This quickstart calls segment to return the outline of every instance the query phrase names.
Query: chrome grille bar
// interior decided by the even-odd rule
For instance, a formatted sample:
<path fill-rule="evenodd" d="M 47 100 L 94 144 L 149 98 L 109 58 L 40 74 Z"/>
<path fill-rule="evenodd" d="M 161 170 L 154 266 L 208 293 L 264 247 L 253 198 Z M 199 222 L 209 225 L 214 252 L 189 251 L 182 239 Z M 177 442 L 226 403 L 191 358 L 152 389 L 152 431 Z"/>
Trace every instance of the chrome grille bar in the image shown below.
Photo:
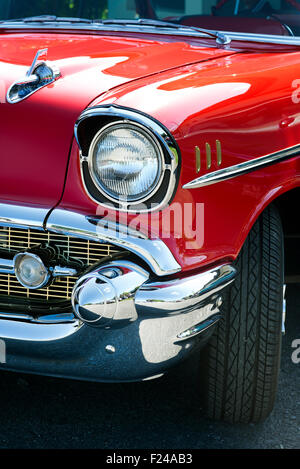
<path fill-rule="evenodd" d="M 103 243 L 95 241 L 73 237 L 32 229 L 20 228 L 5 226 L 0 226 L 0 250 L 1 250 L 13 257 L 16 252 L 22 252 L 39 245 L 43 243 L 54 245 L 58 248 L 66 260 L 81 260 L 86 267 L 99 262 L 102 258 L 115 253 L 124 252 L 124 250 L 107 243 Z M 1 258 L 0 252 L 0 297 L 7 296 L 30 299 L 51 300 L 69 300 L 71 296 L 72 290 L 74 285 L 77 280 L 76 276 L 57 277 L 50 286 L 36 290 L 30 290 L 23 287 L 18 281 L 14 274 L 13 260 Z"/>
<path fill-rule="evenodd" d="M 13 274 L 14 272 L 14 265 L 13 260 L 9 259 L 0 259 L 0 273 L 4 273 Z"/>

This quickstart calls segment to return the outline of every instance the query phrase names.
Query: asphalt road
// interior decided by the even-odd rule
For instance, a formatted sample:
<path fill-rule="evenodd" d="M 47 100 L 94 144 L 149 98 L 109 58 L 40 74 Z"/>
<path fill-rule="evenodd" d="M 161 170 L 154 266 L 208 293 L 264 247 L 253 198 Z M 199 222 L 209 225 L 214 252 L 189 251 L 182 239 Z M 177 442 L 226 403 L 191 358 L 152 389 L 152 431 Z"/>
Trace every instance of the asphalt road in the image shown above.
<path fill-rule="evenodd" d="M 211 422 L 205 418 L 203 409 L 199 407 L 197 390 L 189 378 L 193 378 L 194 366 L 182 366 L 171 374 L 158 380 L 141 383 L 119 384 L 99 384 L 64 380 L 4 372 L 0 373 L 0 448 L 62 448 L 149 449 L 242 448 L 300 448 L 300 364 L 293 364 L 291 357 L 293 350 L 291 346 L 293 340 L 300 339 L 300 284 L 288 287 L 286 334 L 283 338 L 283 354 L 277 402 L 273 414 L 261 425 L 233 425 Z"/>

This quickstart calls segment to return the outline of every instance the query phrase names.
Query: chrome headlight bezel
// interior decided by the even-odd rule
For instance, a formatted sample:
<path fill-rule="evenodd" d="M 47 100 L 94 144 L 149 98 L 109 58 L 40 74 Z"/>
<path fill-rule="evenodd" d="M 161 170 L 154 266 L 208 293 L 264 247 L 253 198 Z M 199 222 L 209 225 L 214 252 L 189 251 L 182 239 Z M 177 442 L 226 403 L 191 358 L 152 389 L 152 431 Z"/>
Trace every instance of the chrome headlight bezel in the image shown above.
<path fill-rule="evenodd" d="M 180 166 L 180 152 L 176 142 L 168 130 L 159 122 L 153 118 L 139 111 L 114 105 L 100 105 L 85 110 L 80 116 L 75 125 L 75 137 L 79 147 L 81 176 L 85 190 L 88 195 L 93 201 L 102 206 L 120 211 L 139 213 L 162 210 L 172 199 L 176 191 L 179 178 Z M 161 173 L 156 185 L 146 196 L 141 199 L 124 201 L 111 197 L 104 191 L 100 189 L 94 177 L 92 177 L 91 164 L 91 157 L 97 135 L 101 134 L 106 127 L 118 124 L 126 125 L 133 125 L 153 141 L 159 150 L 161 161 Z"/>
<path fill-rule="evenodd" d="M 127 122 L 123 120 L 114 121 L 101 128 L 96 134 L 90 145 L 88 156 L 88 166 L 91 177 L 95 185 L 103 195 L 111 201 L 118 204 L 129 203 L 130 205 L 143 203 L 155 194 L 159 188 L 162 182 L 165 169 L 164 155 L 161 146 L 158 141 L 157 138 L 141 125 L 137 123 Z M 122 194 L 115 198 L 110 190 L 104 188 L 101 182 L 97 177 L 95 173 L 94 165 L 95 151 L 98 143 L 102 135 L 106 133 L 107 131 L 120 128 L 125 129 L 133 129 L 135 130 L 147 138 L 151 143 L 155 149 L 158 156 L 158 171 L 154 182 L 142 197 L 134 196 L 123 197 Z"/>

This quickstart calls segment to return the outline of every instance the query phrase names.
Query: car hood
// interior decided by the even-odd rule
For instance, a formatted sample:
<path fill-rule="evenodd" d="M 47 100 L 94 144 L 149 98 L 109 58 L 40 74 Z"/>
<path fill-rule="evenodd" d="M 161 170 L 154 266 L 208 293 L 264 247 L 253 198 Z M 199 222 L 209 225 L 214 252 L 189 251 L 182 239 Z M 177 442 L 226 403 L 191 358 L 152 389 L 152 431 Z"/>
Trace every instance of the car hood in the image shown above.
<path fill-rule="evenodd" d="M 184 64 L 201 62 L 231 54 L 230 52 L 215 48 L 191 45 L 185 42 L 166 42 L 166 40 L 113 36 L 107 36 L 33 32 L 20 33 L 8 32 L 0 34 L 0 68 L 1 72 L 0 89 L 0 129 L 1 147 L 0 199 L 4 201 L 52 207 L 59 202 L 64 185 L 74 125 L 80 113 L 97 97 L 113 88 L 137 79 L 178 67 Z M 6 103 L 6 92 L 13 82 L 23 77 L 28 69 L 37 51 L 48 47 L 48 61 L 60 68 L 61 76 L 56 82 L 41 89 L 19 103 L 12 104 Z"/>

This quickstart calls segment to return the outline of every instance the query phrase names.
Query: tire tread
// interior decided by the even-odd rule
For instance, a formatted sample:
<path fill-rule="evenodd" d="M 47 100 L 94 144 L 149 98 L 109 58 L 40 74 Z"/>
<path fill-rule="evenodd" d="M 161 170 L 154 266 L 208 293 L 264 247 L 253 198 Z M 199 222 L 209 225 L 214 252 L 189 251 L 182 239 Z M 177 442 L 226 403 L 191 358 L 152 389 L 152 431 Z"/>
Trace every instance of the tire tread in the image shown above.
<path fill-rule="evenodd" d="M 274 207 L 270 206 L 263 213 L 252 229 L 236 262 L 238 275 L 229 292 L 225 294 L 224 306 L 226 310 L 206 350 L 206 400 L 206 407 L 211 418 L 233 422 L 258 422 L 264 420 L 272 410 L 275 400 L 280 362 L 281 340 L 281 332 L 283 269 L 283 236 L 279 214 Z"/>

